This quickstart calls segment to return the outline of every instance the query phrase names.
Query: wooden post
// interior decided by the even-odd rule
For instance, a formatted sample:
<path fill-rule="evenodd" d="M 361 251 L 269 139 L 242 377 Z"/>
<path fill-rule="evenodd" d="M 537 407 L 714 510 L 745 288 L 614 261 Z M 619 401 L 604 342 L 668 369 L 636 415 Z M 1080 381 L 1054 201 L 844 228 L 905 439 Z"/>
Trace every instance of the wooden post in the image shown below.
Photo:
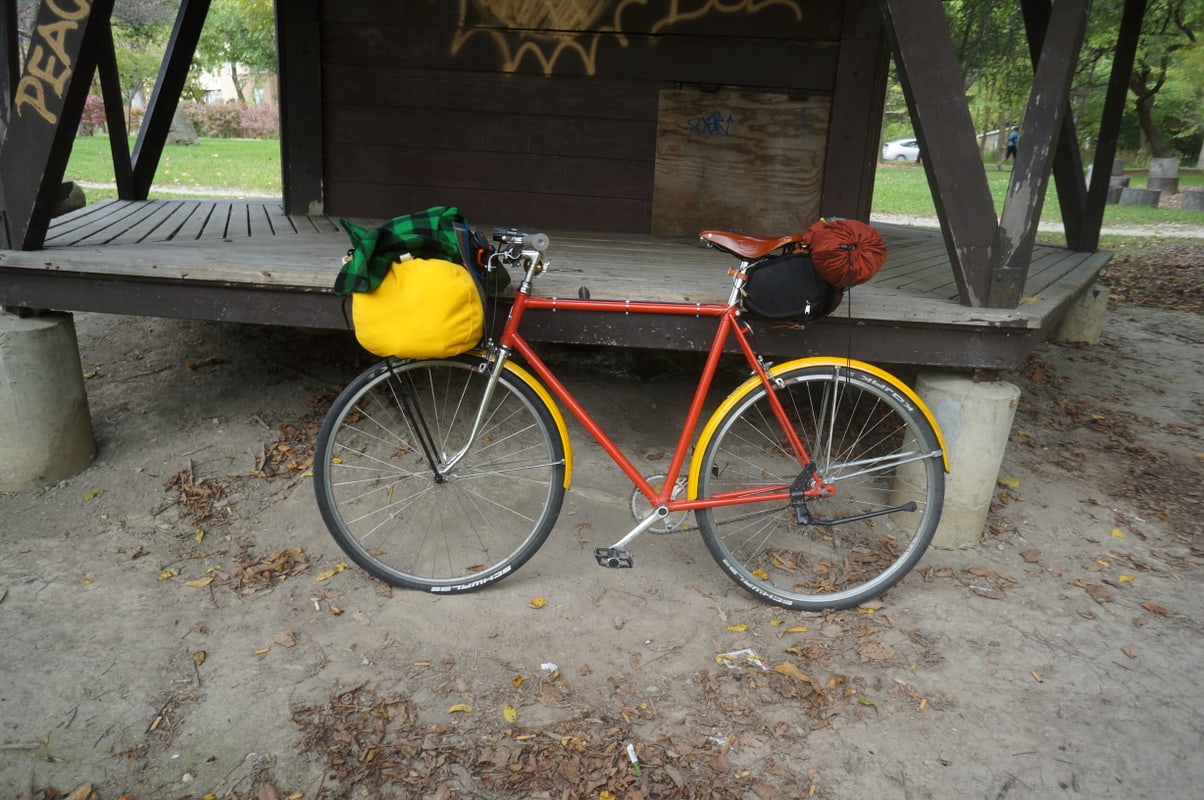
<path fill-rule="evenodd" d="M 56 3 L 43 3 L 37 16 L 24 69 L 14 91 L 12 116 L 0 155 L 8 245 L 12 249 L 34 250 L 42 245 L 80 120 L 112 10 L 114 0 L 64 0 Z"/>
<path fill-rule="evenodd" d="M 871 0 L 848 0 L 843 22 L 825 162 L 820 214 L 867 220 L 871 210 L 873 189 L 878 158 L 881 122 L 885 99 L 888 52 L 880 13 Z"/>
<path fill-rule="evenodd" d="M 1054 146 L 1061 130 L 1079 47 L 1084 36 L 1088 14 L 1088 3 L 1084 0 L 1059 0 L 1053 9 L 1037 66 L 1025 120 L 1024 145 L 1019 149 L 999 225 L 1000 263 L 993 268 L 987 302 L 989 307 L 1012 308 L 1018 305 L 1028 270 L 1054 154 Z"/>
<path fill-rule="evenodd" d="M 968 306 L 986 306 L 993 264 L 998 263 L 996 215 L 958 67 L 942 5 L 938 0 L 879 0 L 889 39 L 919 143 L 922 157 L 962 303 Z"/>
<path fill-rule="evenodd" d="M 1087 191 L 1081 240 L 1068 242 L 1070 247 L 1078 251 L 1094 251 L 1098 247 L 1100 230 L 1106 205 L 1113 160 L 1118 146 L 1119 133 L 1128 91 L 1128 79 L 1132 72 L 1146 6 L 1146 0 L 1126 0 L 1121 22 L 1097 140 L 1092 170 L 1092 182 Z"/>
<path fill-rule="evenodd" d="M 322 112 L 320 9 L 318 0 L 290 0 L 276 3 L 277 40 L 283 199 L 285 212 L 291 214 L 321 214 L 324 210 L 324 157 L 321 119 L 317 118 Z"/>
<path fill-rule="evenodd" d="M 146 199 L 163 150 L 211 0 L 182 0 L 167 48 L 132 156 L 132 185 L 134 196 L 126 199 Z"/>

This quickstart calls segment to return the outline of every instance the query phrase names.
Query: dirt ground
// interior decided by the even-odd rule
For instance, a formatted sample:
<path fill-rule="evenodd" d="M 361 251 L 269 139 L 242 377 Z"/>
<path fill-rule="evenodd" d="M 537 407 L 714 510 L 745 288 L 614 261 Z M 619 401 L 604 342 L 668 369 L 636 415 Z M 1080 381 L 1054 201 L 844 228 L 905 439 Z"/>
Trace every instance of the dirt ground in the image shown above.
<path fill-rule="evenodd" d="M 153 319 L 76 315 L 99 456 L 86 472 L 47 489 L 0 496 L 0 798 L 48 800 L 90 785 L 98 798 L 601 798 L 1176 798 L 1197 796 L 1204 779 L 1202 527 L 1204 382 L 1200 315 L 1123 306 L 1110 312 L 1101 344 L 1089 348 L 1044 344 L 1011 379 L 1024 390 L 988 528 L 977 548 L 929 551 L 918 569 L 877 604 L 840 614 L 790 614 L 755 601 L 719 572 L 695 533 L 645 536 L 634 544 L 635 570 L 602 570 L 590 554 L 630 528 L 629 484 L 574 424 L 577 465 L 561 520 L 544 549 L 518 573 L 482 592 L 454 598 L 393 591 L 346 564 L 317 515 L 307 453 L 330 395 L 365 364 L 345 335 Z M 676 416 L 693 380 L 672 360 L 592 354 L 563 365 L 591 408 L 603 408 L 652 474 L 675 438 Z M 748 648 L 757 657 L 718 659 Z"/>

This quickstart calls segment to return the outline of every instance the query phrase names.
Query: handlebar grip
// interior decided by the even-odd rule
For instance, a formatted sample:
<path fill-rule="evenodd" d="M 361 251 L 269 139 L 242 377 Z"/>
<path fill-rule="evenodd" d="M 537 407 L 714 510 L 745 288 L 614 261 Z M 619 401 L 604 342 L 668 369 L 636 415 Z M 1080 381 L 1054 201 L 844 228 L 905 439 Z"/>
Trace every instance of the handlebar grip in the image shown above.
<path fill-rule="evenodd" d="M 523 239 L 524 246 L 543 252 L 549 247 L 550 241 L 546 233 L 533 233 L 531 234 L 524 234 Z"/>

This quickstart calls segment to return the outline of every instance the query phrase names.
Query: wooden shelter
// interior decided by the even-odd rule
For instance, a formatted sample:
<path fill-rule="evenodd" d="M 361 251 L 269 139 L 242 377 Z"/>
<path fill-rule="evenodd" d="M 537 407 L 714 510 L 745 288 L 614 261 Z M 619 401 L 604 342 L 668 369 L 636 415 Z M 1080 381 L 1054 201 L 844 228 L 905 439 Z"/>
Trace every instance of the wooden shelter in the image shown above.
<path fill-rule="evenodd" d="M 1088 15 L 1088 0 L 1022 0 L 1035 68 L 1024 139 L 1002 217 L 995 214 L 940 0 L 745 0 L 741 2 L 447 2 L 296 0 L 277 3 L 283 191 L 281 203 L 149 201 L 154 177 L 209 1 L 182 0 L 170 44 L 135 148 L 127 153 L 110 23 L 113 0 L 44 0 L 21 73 L 11 55 L 0 68 L 0 113 L 7 113 L 7 134 L 0 152 L 4 224 L 0 229 L 0 305 L 342 327 L 340 300 L 329 292 L 344 241 L 334 217 L 383 218 L 436 204 L 456 204 L 475 222 L 564 231 L 565 292 L 587 284 L 595 296 L 701 298 L 722 288 L 721 273 L 683 267 L 706 257 L 683 240 L 704 226 L 767 234 L 799 229 L 821 215 L 869 218 L 889 57 L 899 69 L 940 220 L 940 233 L 888 230 L 894 252 L 883 279 L 859 288 L 849 311 L 853 334 L 824 322 L 804 332 L 764 328 L 779 352 L 807 351 L 839 341 L 861 358 L 993 370 L 1016 365 L 1092 282 L 1108 257 L 1095 253 L 1126 88 L 1146 0 L 1127 0 L 1090 186 L 1085 184 L 1067 98 Z M 104 91 L 120 199 L 52 220 L 51 211 L 94 74 Z M 565 314 L 536 322 L 545 338 L 648 346 L 705 347 L 678 317 L 647 330 Z M 1035 233 L 1049 176 L 1055 176 L 1068 247 L 1035 247 Z M 0 30 L 7 54 L 15 52 L 15 0 L 0 0 Z"/>

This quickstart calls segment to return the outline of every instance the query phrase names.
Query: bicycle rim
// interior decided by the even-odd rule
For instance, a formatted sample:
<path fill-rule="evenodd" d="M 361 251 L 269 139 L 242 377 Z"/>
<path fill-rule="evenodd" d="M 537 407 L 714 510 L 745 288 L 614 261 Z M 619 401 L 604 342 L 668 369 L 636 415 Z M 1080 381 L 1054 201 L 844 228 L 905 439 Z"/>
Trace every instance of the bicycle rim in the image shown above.
<path fill-rule="evenodd" d="M 479 358 L 462 357 L 439 361 L 385 362 L 361 374 L 336 400 L 320 431 L 315 459 L 315 487 L 322 516 L 337 543 L 357 563 L 374 576 L 396 586 L 438 592 L 456 592 L 478 588 L 507 576 L 532 556 L 553 528 L 564 494 L 564 454 L 559 435 L 543 401 L 526 385 L 503 372 L 485 411 L 483 423 L 466 455 L 445 475 L 434 467 L 466 444 L 488 380 Z"/>
<path fill-rule="evenodd" d="M 829 522 L 914 505 L 914 510 L 902 510 L 838 524 L 801 524 L 790 503 L 770 502 L 726 506 L 697 512 L 701 533 L 715 559 L 734 580 L 753 594 L 783 606 L 807 610 L 849 608 L 882 594 L 911 570 L 925 552 L 938 523 L 944 495 L 943 463 L 934 431 L 913 402 L 883 379 L 855 369 L 827 366 L 798 368 L 781 375 L 777 395 L 820 475 L 837 489 L 834 497 L 807 499 L 806 510 L 816 522 Z M 801 469 L 770 409 L 764 387 L 752 391 L 728 411 L 704 446 L 699 478 L 700 497 L 767 486 L 791 486 Z"/>

